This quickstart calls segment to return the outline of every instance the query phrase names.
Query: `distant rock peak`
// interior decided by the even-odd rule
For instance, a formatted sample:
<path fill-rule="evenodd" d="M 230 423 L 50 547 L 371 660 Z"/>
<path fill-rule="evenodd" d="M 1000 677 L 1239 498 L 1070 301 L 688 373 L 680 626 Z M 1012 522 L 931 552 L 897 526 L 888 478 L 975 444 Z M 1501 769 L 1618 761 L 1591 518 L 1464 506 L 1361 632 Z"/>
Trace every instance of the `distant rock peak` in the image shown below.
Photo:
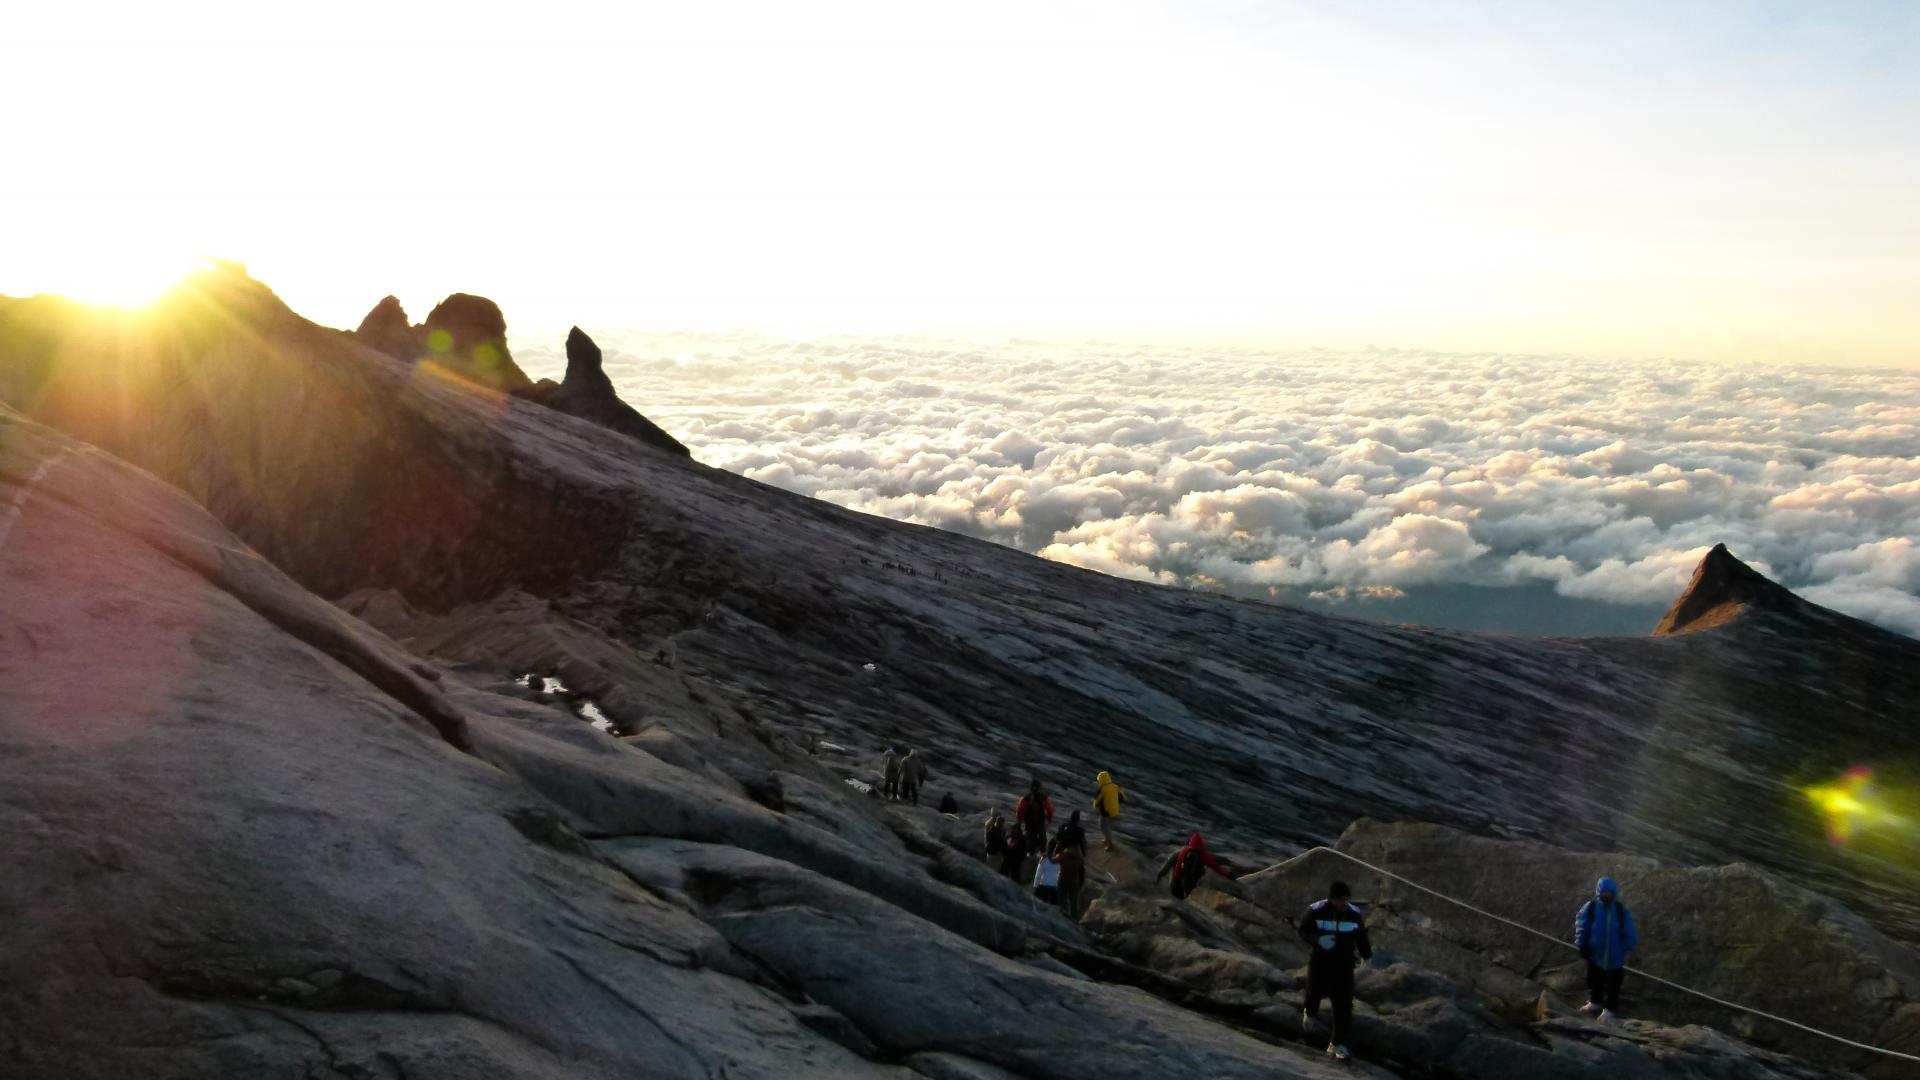
<path fill-rule="evenodd" d="M 573 326 L 566 340 L 565 347 L 568 363 L 563 385 L 570 387 L 593 388 L 603 388 L 612 393 L 611 381 L 604 373 L 602 352 L 595 342 L 577 326 Z"/>
<path fill-rule="evenodd" d="M 684 445 L 622 401 L 603 367 L 603 351 L 579 326 L 573 326 L 566 340 L 567 368 L 563 383 L 543 379 L 536 385 L 515 363 L 507 346 L 505 317 L 497 304 L 486 297 L 456 292 L 437 304 L 422 325 L 410 325 L 399 299 L 390 295 L 378 302 L 350 335 L 363 344 L 407 363 L 426 361 L 481 386 L 530 400 L 594 423 L 678 456 L 692 456 Z"/>
<path fill-rule="evenodd" d="M 1701 560 L 1687 589 L 1668 611 L 1654 631 L 1655 636 L 1673 636 L 1725 625 L 1748 611 L 1798 612 L 1807 605 L 1789 590 L 1769 579 L 1737 558 L 1721 543 L 1714 546 Z"/>

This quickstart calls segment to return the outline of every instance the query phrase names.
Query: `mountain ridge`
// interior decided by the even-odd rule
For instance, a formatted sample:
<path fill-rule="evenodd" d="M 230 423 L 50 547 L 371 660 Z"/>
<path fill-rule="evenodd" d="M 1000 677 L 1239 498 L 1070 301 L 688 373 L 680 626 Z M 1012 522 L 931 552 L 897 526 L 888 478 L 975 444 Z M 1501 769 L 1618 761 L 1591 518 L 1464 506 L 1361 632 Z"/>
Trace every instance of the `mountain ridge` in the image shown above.
<path fill-rule="evenodd" d="M 930 793 L 955 792 L 969 820 L 1042 776 L 1071 808 L 1096 770 L 1112 769 L 1133 795 L 1119 828 L 1125 849 L 1150 851 L 1199 827 L 1243 867 L 1333 840 L 1358 816 L 1434 822 L 1478 834 L 1707 865 L 1744 861 L 1840 896 L 1906 945 L 1920 938 L 1913 869 L 1835 845 L 1799 790 L 1862 762 L 1909 758 L 1920 646 L 1809 605 L 1784 622 L 1753 603 L 1713 630 L 1638 639 L 1531 639 L 1386 626 L 1108 578 L 953 534 L 856 514 L 649 448 L 586 421 L 394 358 L 296 316 L 259 284 L 227 274 L 199 282 L 177 312 L 118 323 L 58 304 L 0 300 L 0 401 L 7 432 L 59 429 L 180 489 L 169 528 L 213 529 L 366 625 L 464 725 L 462 740 L 414 744 L 378 725 L 394 709 L 303 641 L 276 643 L 217 591 L 145 594 L 138 573 L 88 583 L 88 531 L 41 512 L 43 496 L 111 520 L 117 505 L 81 473 L 28 484 L 53 435 L 9 438 L 1 478 L 29 508 L 0 565 L 35 600 L 0 618 L 0 656 L 83 680 L 91 641 L 130 639 L 143 671 L 140 722 L 60 724 L 61 698 L 26 680 L 0 681 L 0 738 L 23 754 L 57 731 L 65 765 L 3 803 L 27 822 L 53 816 L 194 862 L 223 842 L 272 851 L 271 814 L 243 820 L 210 801 L 190 829 L 138 763 L 152 758 L 241 804 L 275 805 L 349 851 L 388 830 L 398 846 L 380 874 L 432 893 L 457 879 L 420 876 L 440 841 L 397 818 L 330 824 L 320 806 L 335 795 L 364 799 L 355 748 L 328 738 L 336 708 L 445 804 L 409 804 L 429 822 L 458 806 L 513 830 L 486 878 L 501 906 L 470 898 L 462 915 L 522 940 L 547 940 L 526 881 L 554 880 L 561 906 L 659 912 L 660 926 L 616 918 L 631 963 L 664 934 L 716 969 L 710 1000 L 787 1000 L 763 1018 L 802 1074 L 885 1067 L 940 1076 L 939 1053 L 1037 1075 L 1085 1075 L 1046 1059 L 1046 1035 L 995 1011 L 965 1041 L 808 978 L 875 959 L 820 914 L 837 910 L 938 970 L 1042 995 L 1057 1022 L 1091 1008 L 1112 1023 L 1170 1025 L 1200 1041 L 1155 1049 L 1207 1075 L 1250 1075 L 1270 1044 L 1028 971 L 1084 948 L 1081 930 L 1041 910 L 973 858 L 972 827 L 854 796 L 887 745 L 912 746 L 932 762 Z M 178 940 L 216 940 L 243 925 L 297 986 L 271 991 L 271 1008 L 325 1028 L 355 1062 L 377 1022 L 298 1010 L 315 971 L 346 971 L 357 1010 L 423 1006 L 449 1018 L 409 1029 L 409 1048 L 475 1047 L 468 1020 L 494 1032 L 512 1013 L 510 990 L 440 951 L 432 910 L 395 900 L 425 925 L 381 924 L 430 977 L 271 946 L 272 912 L 167 907 Z M 157 1017 L 193 1000 L 211 1016 L 271 989 L 193 949 L 165 947 L 132 920 L 106 929 L 171 991 L 137 1008 Z M 237 864 L 221 872 L 311 918 L 340 919 L 342 882 L 325 862 L 271 866 L 318 889 L 305 899 Z M 577 994 L 581 969 L 623 988 L 650 969 L 588 952 L 570 928 L 550 943 L 586 969 L 523 961 L 557 1000 Z M 132 792 L 181 825 L 176 839 L 100 815 L 77 792 L 137 773 Z M 608 1076 L 647 1060 L 541 1008 L 524 1033 L 564 1027 Z M 13 841 L 53 878 L 93 857 L 23 826 Z M 279 708 L 299 718 L 311 782 L 251 719 Z M 592 1011 L 608 1025 L 668 1014 L 641 990 Z M 776 1062 L 717 1034 L 714 1053 L 755 1075 L 775 1074 Z M 1086 1067 L 1139 1076 L 1147 1063 L 1086 1046 Z M 209 768 L 206 760 L 258 759 L 278 786 Z M 532 1075 L 545 1059 L 517 1040 L 501 1059 Z M 658 1043 L 677 1072 L 722 1060 Z M 155 889 L 176 888 L 163 863 L 143 861 Z M 99 604 L 62 604 L 63 590 L 97 590 Z M 527 685 L 529 672 L 565 684 L 564 697 Z M 567 705 L 604 715 L 609 732 L 573 717 Z"/>

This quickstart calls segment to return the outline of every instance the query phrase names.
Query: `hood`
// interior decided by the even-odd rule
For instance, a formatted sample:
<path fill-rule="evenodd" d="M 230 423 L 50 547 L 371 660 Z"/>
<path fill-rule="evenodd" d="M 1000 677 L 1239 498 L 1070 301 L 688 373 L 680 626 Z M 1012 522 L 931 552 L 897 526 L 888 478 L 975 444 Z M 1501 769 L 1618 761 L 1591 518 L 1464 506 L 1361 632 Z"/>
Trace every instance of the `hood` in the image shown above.
<path fill-rule="evenodd" d="M 1595 888 L 1595 896 L 1597 900 L 1603 893 L 1612 892 L 1616 901 L 1621 899 L 1620 891 L 1614 879 L 1602 876 L 1597 882 Z"/>
<path fill-rule="evenodd" d="M 1190 836 L 1187 847 L 1199 850 L 1205 850 L 1205 843 L 1203 837 L 1197 831 Z"/>
<path fill-rule="evenodd" d="M 1069 820 L 1070 824 L 1078 824 L 1081 816 L 1080 811 L 1076 810 L 1071 813 Z"/>
<path fill-rule="evenodd" d="M 1112 783 L 1112 778 L 1110 772 L 1102 770 L 1097 774 L 1096 781 L 1098 784 L 1105 785 Z"/>

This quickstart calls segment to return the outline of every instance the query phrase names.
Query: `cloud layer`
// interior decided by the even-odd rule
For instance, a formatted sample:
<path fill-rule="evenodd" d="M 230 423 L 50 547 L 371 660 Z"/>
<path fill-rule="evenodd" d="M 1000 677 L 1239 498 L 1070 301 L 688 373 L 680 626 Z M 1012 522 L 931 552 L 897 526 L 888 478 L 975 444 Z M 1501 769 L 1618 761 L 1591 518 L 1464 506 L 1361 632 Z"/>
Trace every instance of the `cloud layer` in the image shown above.
<path fill-rule="evenodd" d="M 1920 636 L 1920 372 L 1714 366 L 1401 351 L 1327 352 L 1011 343 L 985 347 L 916 339 L 779 341 L 755 336 L 603 334 L 608 371 L 628 400 L 690 445 L 700 460 L 855 509 L 960 531 L 1124 578 L 1359 600 L 1431 585 L 1501 586 L 1546 582 L 1564 596 L 1632 604 L 1665 603 L 1681 592 L 1703 550 L 1717 541 L 1815 601 Z M 515 351 L 536 374 L 564 368 L 553 343 L 530 341 Z"/>

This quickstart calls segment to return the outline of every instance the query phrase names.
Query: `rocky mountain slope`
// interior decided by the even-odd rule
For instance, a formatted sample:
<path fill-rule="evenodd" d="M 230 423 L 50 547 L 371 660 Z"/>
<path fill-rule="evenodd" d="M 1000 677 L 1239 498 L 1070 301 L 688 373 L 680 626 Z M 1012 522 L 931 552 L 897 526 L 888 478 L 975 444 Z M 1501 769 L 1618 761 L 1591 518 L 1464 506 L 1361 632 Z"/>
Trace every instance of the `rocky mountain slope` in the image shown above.
<path fill-rule="evenodd" d="M 1210 1006 L 1208 990 L 1110 944 L 1125 927 L 1185 918 L 1127 863 L 1198 826 L 1249 870 L 1334 838 L 1357 816 L 1438 822 L 1484 836 L 1708 866 L 1744 862 L 1845 901 L 1875 928 L 1888 971 L 1907 963 L 1920 923 L 1912 864 L 1871 846 L 1835 847 L 1799 789 L 1860 763 L 1911 768 L 1920 644 L 1746 585 L 1737 559 L 1717 551 L 1666 623 L 1696 632 L 1641 639 L 1529 640 L 1374 625 L 1104 578 L 949 534 L 883 521 L 769 489 L 437 365 L 412 363 L 298 318 L 261 285 L 228 268 L 203 275 L 152 313 L 114 314 L 43 298 L 0 303 L 0 733 L 9 874 L 0 904 L 33 947 L 1 959 L 0 1057 L 24 1075 L 546 1075 L 1318 1075 L 1328 1067 L 1279 1020 L 1290 986 L 1260 983 L 1268 1009 Z M 1094 771 L 1111 768 L 1133 795 L 1103 896 L 1084 929 L 1037 905 L 970 855 L 977 820 L 873 803 L 844 781 L 869 777 L 883 745 L 911 745 L 932 759 L 932 786 L 973 814 L 1042 776 L 1068 805 L 1085 805 Z M 1623 1075 L 1629 1044 L 1672 1076 L 1812 1074 L 1729 1039 L 1571 1035 L 1599 1075 Z M 1403 1075 L 1475 1075 L 1469 1058 L 1420 1056 L 1403 1040 L 1378 1060 Z M 1500 1038 L 1539 1041 L 1526 1022 L 1474 1004 Z M 1404 1002 L 1459 999 L 1412 973 Z M 1560 907 L 1579 902 L 1547 874 L 1530 885 Z M 1752 1029 L 1753 1042 L 1805 1052 L 1780 1032 Z"/>

